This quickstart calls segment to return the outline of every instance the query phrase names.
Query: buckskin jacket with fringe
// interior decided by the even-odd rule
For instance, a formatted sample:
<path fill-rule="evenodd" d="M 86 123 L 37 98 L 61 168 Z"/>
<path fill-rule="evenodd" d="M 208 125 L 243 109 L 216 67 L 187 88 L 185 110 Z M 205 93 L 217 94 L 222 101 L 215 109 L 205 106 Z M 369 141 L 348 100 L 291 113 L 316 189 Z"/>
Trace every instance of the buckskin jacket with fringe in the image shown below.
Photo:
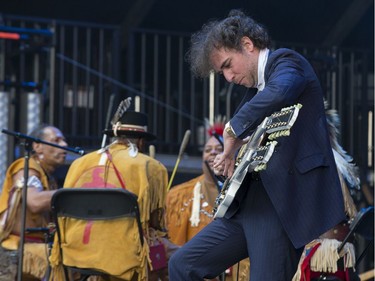
<path fill-rule="evenodd" d="M 64 249 L 64 264 L 69 265 L 79 264 L 79 267 L 96 268 L 124 280 L 130 280 L 134 274 L 138 273 L 138 280 L 146 280 L 149 261 L 149 247 L 147 242 L 141 247 L 137 226 L 133 219 L 131 222 L 124 219 L 110 222 L 106 221 L 99 222 L 95 221 L 91 227 L 89 241 L 83 242 L 83 236 L 87 222 L 64 218 L 66 222 L 62 237 Z M 164 207 L 168 177 L 166 168 L 158 161 L 146 155 L 139 153 L 134 157 L 129 156 L 129 147 L 115 143 L 109 149 L 112 160 L 120 174 L 127 190 L 138 196 L 138 202 L 140 210 L 141 221 L 145 236 L 148 237 L 148 230 L 151 212 Z M 85 187 L 98 187 L 121 188 L 121 184 L 113 168 L 105 153 L 94 151 L 74 161 L 68 171 L 64 184 L 64 188 Z M 59 280 L 58 276 L 61 272 L 61 264 L 59 250 L 55 242 L 50 259 L 53 270 L 53 280 Z M 108 247 L 105 241 L 112 241 L 117 240 L 117 245 L 126 245 L 126 249 L 119 247 Z M 109 224 L 115 224 L 122 225 L 114 231 L 112 226 L 109 232 Z M 84 257 L 80 252 L 85 248 Z M 160 237 L 165 234 L 159 233 Z"/>
<path fill-rule="evenodd" d="M 20 158 L 13 162 L 7 171 L 0 199 L 0 217 L 3 219 L 1 224 L 0 235 L 1 246 L 8 250 L 16 250 L 18 249 L 20 237 L 11 233 L 14 229 L 14 225 L 18 216 L 19 219 L 21 208 L 21 195 L 23 185 L 20 185 L 13 182 L 13 176 L 24 168 L 24 159 Z M 46 243 L 25 243 L 24 247 L 23 268 L 23 272 L 39 278 L 43 277 L 48 266 L 47 247 Z M 52 189 L 47 176 L 41 167 L 32 156 L 29 160 L 29 169 L 33 169 L 38 173 L 38 177 L 42 184 L 44 192 Z M 31 220 L 39 223 L 38 227 L 47 227 L 48 222 L 44 215 L 45 214 L 34 214 L 27 211 L 26 224 L 28 220 Z M 34 234 L 33 236 L 40 238 L 43 238 L 43 234 Z M 6 220 L 2 217 L 6 215 L 7 216 Z"/>
<path fill-rule="evenodd" d="M 170 240 L 177 245 L 182 246 L 191 239 L 207 225 L 213 220 L 213 211 L 214 201 L 218 194 L 217 187 L 212 183 L 207 183 L 204 179 L 204 174 L 175 186 L 168 192 L 166 203 L 166 223 Z M 225 280 L 229 281 L 236 280 L 238 268 L 239 269 L 238 278 L 239 281 L 249 280 L 250 263 L 249 259 L 244 259 L 239 264 L 232 267 L 229 274 L 226 275 Z M 191 214 L 197 211 L 198 220 L 194 220 L 194 215 Z M 198 207 L 197 210 L 194 210 L 194 202 L 197 200 Z"/>
<path fill-rule="evenodd" d="M 207 201 L 208 199 L 200 197 L 208 193 L 210 189 L 205 186 L 204 175 L 200 176 L 178 185 L 174 187 L 168 192 L 167 199 L 166 222 L 167 224 L 168 234 L 172 242 L 180 246 L 184 245 L 188 241 L 210 222 L 211 222 L 213 218 L 212 211 L 213 207 Z M 195 225 L 191 222 L 192 212 L 192 208 L 195 196 L 193 191 L 197 188 L 197 184 L 203 185 L 201 188 L 199 185 L 199 197 L 200 201 L 198 212 L 199 220 Z M 216 191 L 214 197 L 219 193 Z"/>

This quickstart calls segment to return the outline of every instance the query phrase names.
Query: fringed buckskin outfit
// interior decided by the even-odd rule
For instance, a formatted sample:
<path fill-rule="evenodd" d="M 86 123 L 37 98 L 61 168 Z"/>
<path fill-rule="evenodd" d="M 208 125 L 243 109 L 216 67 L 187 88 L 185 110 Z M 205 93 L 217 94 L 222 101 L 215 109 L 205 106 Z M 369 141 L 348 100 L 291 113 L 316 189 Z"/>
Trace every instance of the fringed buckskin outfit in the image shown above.
<path fill-rule="evenodd" d="M 131 280 L 137 275 L 139 280 L 147 280 L 147 274 L 149 259 L 149 248 L 147 239 L 149 230 L 150 215 L 152 211 L 164 208 L 168 177 L 166 168 L 158 161 L 142 153 L 133 154 L 128 150 L 132 148 L 122 144 L 113 144 L 108 150 L 113 162 L 108 161 L 108 153 L 101 151 L 94 151 L 74 161 L 69 169 L 63 188 L 86 187 L 97 187 L 120 188 L 122 185 L 113 167 L 113 163 L 116 167 L 127 190 L 137 195 L 143 229 L 146 239 L 143 248 L 140 244 L 138 230 L 136 224 L 122 221 L 116 222 L 94 222 L 91 227 L 88 244 L 83 244 L 82 238 L 85 234 L 86 222 L 70 220 L 66 222 L 67 227 L 62 230 L 65 234 L 64 241 L 69 248 L 69 254 L 64 254 L 64 263 L 68 265 L 79 263 L 80 267 L 97 268 L 110 274 L 122 280 Z M 50 260 L 54 270 L 55 280 L 61 280 L 57 277 L 61 272 L 61 262 L 58 247 L 53 246 Z M 126 250 L 122 247 L 116 248 L 108 248 L 105 241 L 118 239 L 118 245 L 126 245 Z M 106 231 L 108 223 L 117 223 L 122 226 L 115 233 Z M 80 256 L 80 250 L 90 244 L 90 255 Z M 158 233 L 160 237 L 165 233 Z M 63 253 L 68 253 L 66 248 Z"/>
<path fill-rule="evenodd" d="M 177 245 L 181 246 L 187 242 L 209 223 L 212 221 L 213 216 L 212 211 L 213 207 L 213 203 L 218 193 L 214 183 L 208 183 L 204 181 L 204 174 L 191 180 L 176 186 L 170 190 L 167 196 L 167 204 L 166 217 L 168 233 L 171 241 Z M 199 205 L 193 210 L 194 201 Z M 194 212 L 197 213 L 192 216 Z"/>
<path fill-rule="evenodd" d="M 0 216 L 2 220 L 0 228 L 0 236 L 1 246 L 8 250 L 18 250 L 20 238 L 19 236 L 20 230 L 16 224 L 22 220 L 22 208 L 21 199 L 23 184 L 21 181 L 13 182 L 13 176 L 24 168 L 24 159 L 20 158 L 13 162 L 7 171 L 0 199 Z M 44 233 L 37 234 L 27 234 L 25 237 L 23 260 L 23 272 L 28 275 L 41 279 L 44 277 L 48 266 L 48 246 L 45 242 Z M 29 168 L 37 172 L 37 177 L 41 183 L 44 191 L 56 189 L 57 185 L 53 178 L 49 177 L 34 157 L 29 158 Z M 25 228 L 30 227 L 34 227 L 47 228 L 49 220 L 49 213 L 39 214 L 32 213 L 26 208 L 26 221 Z"/>
<path fill-rule="evenodd" d="M 346 243 L 343 249 L 339 254 L 337 250 L 349 231 L 349 223 L 346 222 L 339 224 L 305 246 L 304 250 L 299 263 L 298 268 L 294 276 L 292 281 L 308 281 L 321 275 L 328 276 L 334 276 L 339 277 L 343 280 L 352 280 L 352 275 L 355 270 L 355 246 L 351 243 Z M 326 113 L 328 124 L 330 140 L 339 176 L 344 202 L 346 214 L 349 222 L 353 220 L 357 213 L 356 207 L 350 193 L 350 189 L 358 189 L 360 184 L 358 167 L 353 163 L 353 159 L 343 148 L 338 141 L 340 122 L 338 114 L 335 110 L 326 108 Z"/>
<path fill-rule="evenodd" d="M 166 204 L 166 221 L 169 237 L 172 242 L 180 246 L 184 245 L 187 242 L 213 220 L 213 209 L 215 200 L 218 195 L 218 190 L 214 183 L 212 182 L 205 181 L 205 175 L 203 174 L 188 181 L 175 186 L 168 192 Z M 250 266 L 249 259 L 247 259 L 240 262 L 239 281 L 248 280 Z M 236 280 L 238 265 L 235 265 L 226 277 L 226 281 Z"/>

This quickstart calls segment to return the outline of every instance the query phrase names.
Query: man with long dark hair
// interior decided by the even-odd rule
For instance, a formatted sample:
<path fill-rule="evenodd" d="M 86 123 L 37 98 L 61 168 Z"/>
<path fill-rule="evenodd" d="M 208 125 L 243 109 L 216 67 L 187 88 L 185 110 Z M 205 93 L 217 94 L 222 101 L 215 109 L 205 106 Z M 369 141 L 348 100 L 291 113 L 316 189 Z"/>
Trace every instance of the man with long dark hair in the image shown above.
<path fill-rule="evenodd" d="M 227 268 L 246 257 L 250 257 L 250 280 L 255 281 L 267 280 L 280 281 L 291 280 L 295 272 L 304 245 L 346 219 L 339 179 L 329 139 L 321 86 L 311 65 L 304 57 L 292 50 L 286 49 L 270 50 L 270 39 L 265 28 L 239 10 L 232 10 L 227 18 L 219 21 L 212 21 L 203 26 L 201 30 L 193 35 L 188 57 L 193 73 L 201 77 L 207 77 L 211 71 L 222 74 L 227 81 L 250 88 L 257 88 L 256 94 L 247 98 L 227 124 L 223 135 L 224 141 L 224 151 L 215 158 L 214 168 L 224 176 L 232 177 L 235 166 L 235 156 L 245 139 L 252 134 L 266 117 L 286 107 L 301 103 L 302 107 L 288 137 L 280 138 L 265 171 L 248 173 L 223 218 L 217 218 L 174 254 L 169 263 L 169 272 L 171 281 L 186 280 L 201 280 L 214 277 Z"/>

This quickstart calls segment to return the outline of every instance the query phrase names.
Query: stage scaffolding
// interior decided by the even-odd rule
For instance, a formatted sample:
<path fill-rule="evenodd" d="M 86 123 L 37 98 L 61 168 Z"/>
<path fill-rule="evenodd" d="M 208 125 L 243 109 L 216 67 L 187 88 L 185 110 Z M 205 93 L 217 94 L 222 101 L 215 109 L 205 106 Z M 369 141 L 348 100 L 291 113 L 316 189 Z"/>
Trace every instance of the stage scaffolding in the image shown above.
<path fill-rule="evenodd" d="M 130 33 L 126 44 L 120 40 L 121 31 L 118 26 L 4 15 L 0 27 L 0 128 L 27 133 L 32 127 L 41 122 L 53 124 L 62 130 L 71 146 L 78 146 L 88 151 L 100 148 L 102 137 L 102 132 L 108 125 L 108 120 L 120 101 L 129 96 L 133 97 L 132 109 L 141 110 L 149 115 L 149 131 L 157 136 L 156 149 L 156 158 L 165 164 L 170 172 L 173 168 L 185 131 L 191 130 L 190 139 L 179 167 L 179 174 L 176 178 L 175 183 L 199 174 L 201 169 L 200 159 L 205 136 L 204 121 L 218 115 L 230 117 L 244 93 L 244 89 L 225 82 L 222 77 L 214 76 L 212 81 L 193 78 L 184 59 L 189 43 L 189 34 L 155 30 L 134 29 Z M 342 49 L 334 46 L 327 48 L 290 43 L 274 42 L 272 48 L 285 47 L 295 49 L 305 56 L 313 65 L 321 82 L 330 107 L 337 110 L 341 119 L 341 143 L 360 168 L 362 187 L 361 192 L 353 193 L 359 208 L 368 205 L 373 205 L 374 176 L 373 155 L 374 141 L 373 137 L 374 91 L 374 63 L 373 50 Z M 22 147 L 14 138 L 0 134 L 1 149 L 0 180 L 2 184 L 6 168 L 15 158 L 22 156 Z M 68 166 L 76 156 L 68 155 Z M 124 51 L 120 46 L 126 46 Z M 373 262 L 372 256 L 368 262 Z"/>
<path fill-rule="evenodd" d="M 230 117 L 244 92 L 242 88 L 226 83 L 220 76 L 215 76 L 213 81 L 195 79 L 191 75 L 189 68 L 184 59 L 189 43 L 189 34 L 156 30 L 132 29 L 125 45 L 120 38 L 121 31 L 118 26 L 101 25 L 88 23 L 11 16 L 3 15 L 3 31 L 19 34 L 20 39 L 0 39 L 0 91 L 9 97 L 8 120 L 2 120 L 7 128 L 25 133 L 29 130 L 27 119 L 51 123 L 63 131 L 70 145 L 82 147 L 88 151 L 98 148 L 101 144 L 102 132 L 108 125 L 107 121 L 119 101 L 129 96 L 133 97 L 132 109 L 141 110 L 149 115 L 149 131 L 157 135 L 156 152 L 170 170 L 185 132 L 191 129 L 191 135 L 184 157 L 181 162 L 181 171 L 196 173 L 200 171 L 199 161 L 205 136 L 203 119 L 219 115 Z M 342 49 L 334 46 L 327 48 L 290 43 L 273 42 L 273 48 L 288 47 L 298 51 L 311 61 L 320 79 L 331 108 L 337 109 L 341 119 L 341 143 L 359 166 L 363 184 L 373 191 L 373 152 L 374 70 L 372 50 Z M 15 142 L 7 139 L 8 163 L 18 156 Z M 27 113 L 27 98 L 30 94 L 38 105 L 32 113 Z M 31 119 L 27 114 L 35 114 Z"/>

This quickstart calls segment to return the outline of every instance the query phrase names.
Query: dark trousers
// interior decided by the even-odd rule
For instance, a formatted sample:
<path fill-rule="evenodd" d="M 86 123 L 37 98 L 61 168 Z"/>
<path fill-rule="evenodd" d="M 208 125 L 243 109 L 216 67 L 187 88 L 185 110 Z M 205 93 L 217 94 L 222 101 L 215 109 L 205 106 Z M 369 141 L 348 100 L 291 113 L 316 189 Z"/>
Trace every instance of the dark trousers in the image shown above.
<path fill-rule="evenodd" d="M 250 281 L 278 281 L 290 281 L 295 273 L 302 249 L 295 249 L 286 234 L 260 180 L 251 180 L 247 185 L 240 188 L 243 192 L 241 203 L 235 202 L 231 206 L 228 213 L 234 208 L 239 208 L 232 217 L 217 219 L 208 225 L 191 240 L 176 252 L 169 261 L 169 277 L 171 281 L 194 281 L 206 278 L 214 278 L 234 264 L 249 256 L 250 260 Z"/>

